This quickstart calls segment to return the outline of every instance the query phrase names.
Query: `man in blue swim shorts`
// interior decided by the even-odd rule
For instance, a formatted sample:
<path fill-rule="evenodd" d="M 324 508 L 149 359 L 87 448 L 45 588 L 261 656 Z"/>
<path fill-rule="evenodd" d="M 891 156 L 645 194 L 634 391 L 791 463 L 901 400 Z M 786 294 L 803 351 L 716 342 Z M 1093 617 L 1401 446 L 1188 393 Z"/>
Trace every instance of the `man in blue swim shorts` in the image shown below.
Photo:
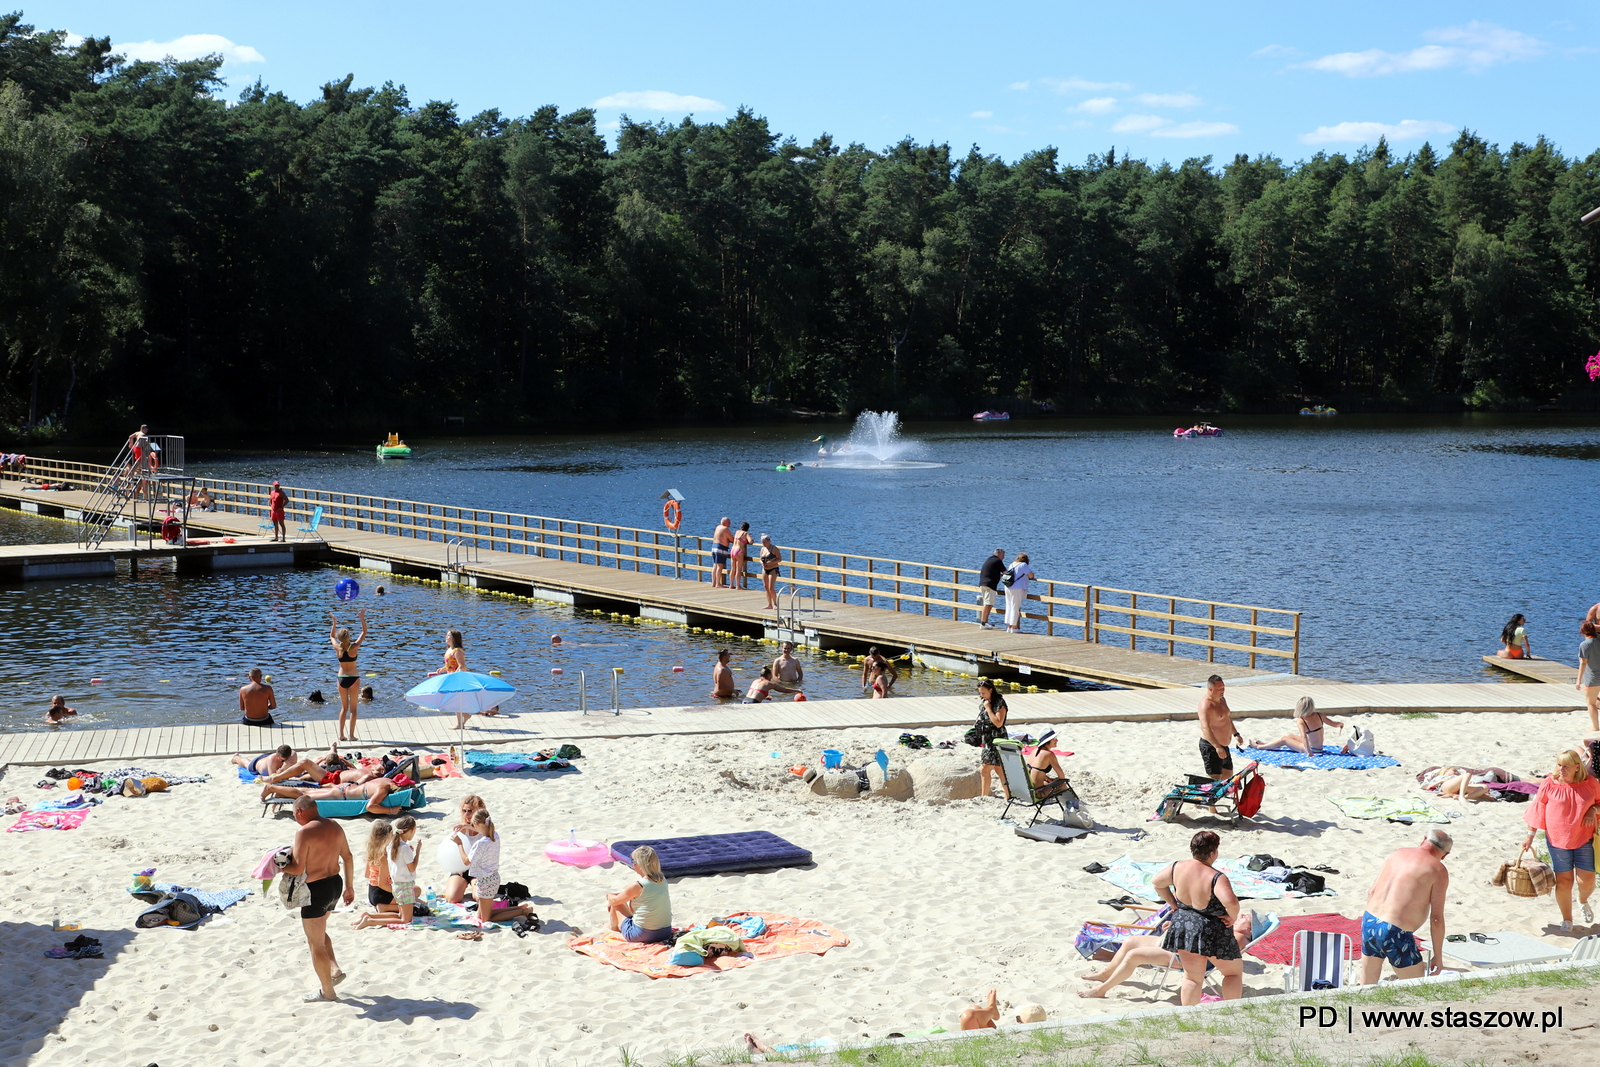
<path fill-rule="evenodd" d="M 1451 835 L 1440 829 L 1430 829 L 1419 846 L 1396 850 L 1385 862 L 1370 891 L 1362 924 L 1363 985 L 1377 984 L 1386 960 L 1398 978 L 1422 977 L 1426 968 L 1414 933 L 1427 921 L 1434 954 L 1428 973 L 1439 973 L 1446 929 L 1444 907 L 1450 878 L 1443 861 L 1453 847 Z"/>

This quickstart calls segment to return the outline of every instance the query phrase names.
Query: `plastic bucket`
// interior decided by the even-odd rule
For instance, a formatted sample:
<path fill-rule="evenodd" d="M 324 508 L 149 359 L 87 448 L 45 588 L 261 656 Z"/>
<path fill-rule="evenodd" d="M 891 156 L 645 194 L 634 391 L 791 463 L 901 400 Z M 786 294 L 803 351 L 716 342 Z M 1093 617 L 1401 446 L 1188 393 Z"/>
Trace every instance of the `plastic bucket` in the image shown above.
<path fill-rule="evenodd" d="M 842 767 L 843 753 L 839 750 L 827 749 L 822 751 L 823 765 L 825 769 L 834 769 Z"/>

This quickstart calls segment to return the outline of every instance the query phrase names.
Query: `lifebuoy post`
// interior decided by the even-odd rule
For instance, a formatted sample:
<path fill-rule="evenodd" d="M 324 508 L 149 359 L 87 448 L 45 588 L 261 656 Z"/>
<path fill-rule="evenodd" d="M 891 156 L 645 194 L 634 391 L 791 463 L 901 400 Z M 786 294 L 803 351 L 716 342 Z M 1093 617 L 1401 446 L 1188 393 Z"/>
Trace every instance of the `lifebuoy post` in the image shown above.
<path fill-rule="evenodd" d="M 684 496 L 674 488 L 669 488 L 658 498 L 665 502 L 662 508 L 663 520 L 667 529 L 674 535 L 675 555 L 675 578 L 681 579 L 681 536 L 678 531 L 681 528 Z"/>

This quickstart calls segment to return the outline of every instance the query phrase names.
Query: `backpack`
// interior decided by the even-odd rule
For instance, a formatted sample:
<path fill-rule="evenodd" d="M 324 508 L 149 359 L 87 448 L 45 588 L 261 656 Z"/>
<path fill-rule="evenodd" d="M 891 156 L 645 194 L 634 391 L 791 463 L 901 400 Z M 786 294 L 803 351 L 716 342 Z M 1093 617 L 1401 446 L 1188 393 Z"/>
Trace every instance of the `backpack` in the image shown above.
<path fill-rule="evenodd" d="M 1235 809 L 1239 815 L 1248 818 L 1254 817 L 1260 810 L 1265 789 L 1265 782 L 1263 777 L 1257 774 L 1243 787 Z"/>
<path fill-rule="evenodd" d="M 1304 870 L 1296 870 L 1283 882 L 1286 888 L 1310 895 L 1320 893 L 1325 889 L 1326 881 L 1323 876 Z"/>

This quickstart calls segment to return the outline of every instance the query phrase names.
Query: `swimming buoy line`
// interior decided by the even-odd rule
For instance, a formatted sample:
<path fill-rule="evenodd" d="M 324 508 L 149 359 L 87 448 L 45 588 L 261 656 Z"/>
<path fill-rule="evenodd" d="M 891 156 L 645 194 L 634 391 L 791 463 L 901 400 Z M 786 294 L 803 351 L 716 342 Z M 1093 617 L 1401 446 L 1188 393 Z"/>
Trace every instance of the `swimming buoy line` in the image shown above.
<path fill-rule="evenodd" d="M 663 506 L 663 517 L 666 527 L 671 531 L 676 531 L 680 528 L 682 519 L 682 506 L 677 500 L 668 500 Z"/>

